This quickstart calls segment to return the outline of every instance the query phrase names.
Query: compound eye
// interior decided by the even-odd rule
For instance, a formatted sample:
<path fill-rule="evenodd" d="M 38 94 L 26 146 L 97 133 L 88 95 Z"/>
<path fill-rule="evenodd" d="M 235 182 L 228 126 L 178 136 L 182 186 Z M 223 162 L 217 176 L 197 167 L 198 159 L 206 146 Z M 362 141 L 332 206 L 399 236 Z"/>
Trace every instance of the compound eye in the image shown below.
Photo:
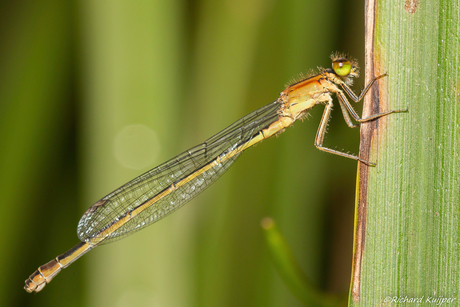
<path fill-rule="evenodd" d="M 332 67 L 333 69 L 336 74 L 342 77 L 344 77 L 351 73 L 351 64 L 349 60 L 345 59 L 338 59 L 334 61 L 333 60 Z"/>

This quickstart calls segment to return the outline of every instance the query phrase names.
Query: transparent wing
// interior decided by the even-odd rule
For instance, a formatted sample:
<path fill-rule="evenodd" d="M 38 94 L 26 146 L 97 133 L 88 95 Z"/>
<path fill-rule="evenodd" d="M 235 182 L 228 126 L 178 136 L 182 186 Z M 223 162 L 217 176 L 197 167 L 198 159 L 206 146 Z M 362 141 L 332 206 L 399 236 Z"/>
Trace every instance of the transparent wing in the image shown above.
<path fill-rule="evenodd" d="M 247 115 L 199 145 L 195 146 L 127 183 L 106 196 L 97 202 L 85 212 L 78 224 L 77 233 L 80 240 L 85 241 L 99 236 L 102 231 L 117 221 L 174 184 L 187 177 L 213 161 L 252 139 L 259 131 L 265 128 L 278 119 L 278 110 L 281 105 L 278 100 Z M 159 200 L 126 223 L 108 235 L 100 244 L 112 242 L 147 226 L 179 208 L 218 179 L 239 156 L 241 152 L 207 170 Z"/>

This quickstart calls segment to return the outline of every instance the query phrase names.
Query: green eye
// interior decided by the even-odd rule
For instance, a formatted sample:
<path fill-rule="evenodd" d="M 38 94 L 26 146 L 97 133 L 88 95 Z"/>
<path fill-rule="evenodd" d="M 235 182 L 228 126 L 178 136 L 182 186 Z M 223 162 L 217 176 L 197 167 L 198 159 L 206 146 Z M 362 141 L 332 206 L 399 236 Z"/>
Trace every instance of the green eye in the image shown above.
<path fill-rule="evenodd" d="M 351 62 L 345 59 L 340 59 L 333 62 L 332 67 L 335 73 L 340 76 L 343 77 L 348 75 L 351 71 Z"/>

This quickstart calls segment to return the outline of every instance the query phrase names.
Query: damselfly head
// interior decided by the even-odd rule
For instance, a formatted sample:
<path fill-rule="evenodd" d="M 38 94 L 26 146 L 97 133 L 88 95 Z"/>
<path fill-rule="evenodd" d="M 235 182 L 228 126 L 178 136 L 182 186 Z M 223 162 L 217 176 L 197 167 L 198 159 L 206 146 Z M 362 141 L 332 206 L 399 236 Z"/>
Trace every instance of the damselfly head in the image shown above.
<path fill-rule="evenodd" d="M 335 74 L 344 79 L 346 84 L 352 83 L 351 78 L 359 77 L 359 67 L 358 62 L 354 59 L 350 59 L 347 55 L 336 53 L 331 55 L 332 64 L 332 68 Z"/>

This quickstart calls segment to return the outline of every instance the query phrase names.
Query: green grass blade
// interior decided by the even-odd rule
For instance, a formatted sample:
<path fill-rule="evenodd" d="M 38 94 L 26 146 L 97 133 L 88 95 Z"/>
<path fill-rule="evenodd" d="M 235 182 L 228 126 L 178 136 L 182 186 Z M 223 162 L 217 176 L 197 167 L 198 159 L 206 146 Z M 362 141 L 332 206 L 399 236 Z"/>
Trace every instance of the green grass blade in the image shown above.
<path fill-rule="evenodd" d="M 261 225 L 263 229 L 267 246 L 274 262 L 280 275 L 293 294 L 295 296 L 306 306 L 314 306 L 333 307 L 344 306 L 346 296 L 344 297 L 337 295 L 328 294 L 316 287 L 314 285 L 303 272 L 292 251 L 274 220 L 267 217 L 262 220 Z"/>
<path fill-rule="evenodd" d="M 364 246 L 360 271 L 356 267 L 350 298 L 350 306 L 367 306 L 403 304 L 418 302 L 425 304 L 445 298 L 458 305 L 460 284 L 459 239 L 460 184 L 459 180 L 460 166 L 460 102 L 459 95 L 460 59 L 459 52 L 460 14 L 458 1 L 405 1 L 380 1 L 376 6 L 376 19 L 374 47 L 375 56 L 374 67 L 377 74 L 386 72 L 390 75 L 380 83 L 380 110 L 409 108 L 409 114 L 396 114 L 380 119 L 377 124 L 370 124 L 366 127 L 372 138 L 370 159 L 378 163 L 377 167 L 368 169 L 368 178 L 364 167 L 360 174 L 362 181 L 368 180 L 367 195 L 361 190 L 360 208 L 367 201 L 365 216 L 365 230 L 362 242 Z"/>

